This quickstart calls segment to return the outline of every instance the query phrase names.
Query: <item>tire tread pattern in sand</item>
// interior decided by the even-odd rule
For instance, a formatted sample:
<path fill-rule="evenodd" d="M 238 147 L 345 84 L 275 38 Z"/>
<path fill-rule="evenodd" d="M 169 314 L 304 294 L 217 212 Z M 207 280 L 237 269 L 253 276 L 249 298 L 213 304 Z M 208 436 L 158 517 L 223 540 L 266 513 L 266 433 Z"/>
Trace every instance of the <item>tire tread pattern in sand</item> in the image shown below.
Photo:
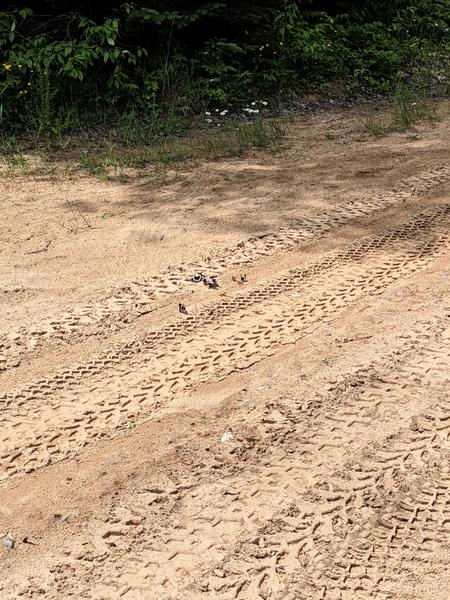
<path fill-rule="evenodd" d="M 174 600 L 181 597 L 188 599 L 289 600 L 300 597 L 310 600 L 401 599 L 418 565 L 424 571 L 432 557 L 449 558 L 445 551 L 450 529 L 450 510 L 448 460 L 450 428 L 450 404 L 444 400 L 436 404 L 435 399 L 444 396 L 450 362 L 449 313 L 443 313 L 407 332 L 398 348 L 379 362 L 368 364 L 333 381 L 325 397 L 311 398 L 310 404 L 321 408 L 304 422 L 305 403 L 283 403 L 277 408 L 282 417 L 276 421 L 270 419 L 271 406 L 264 416 L 267 453 L 251 466 L 246 460 L 245 475 L 238 475 L 195 486 L 199 474 L 188 477 L 176 489 L 142 490 L 133 506 L 119 507 L 104 532 L 86 552 L 85 560 L 60 565 L 60 586 L 74 585 L 82 598 L 104 599 Z M 151 517 L 145 518 L 156 499 L 163 508 L 177 492 L 176 526 L 169 525 L 147 536 L 148 542 L 133 534 L 133 519 L 139 518 L 140 527 L 152 531 Z M 109 531 L 115 531 L 114 544 L 104 545 Z M 226 451 L 217 453 L 217 465 L 227 461 Z M 98 581 L 92 589 L 78 584 L 83 581 Z"/>
<path fill-rule="evenodd" d="M 295 249 L 301 244 L 322 237 L 334 229 L 348 224 L 357 219 L 366 217 L 376 212 L 399 204 L 444 184 L 450 180 L 450 168 L 443 166 L 434 168 L 400 182 L 393 191 L 375 194 L 360 199 L 352 200 L 303 220 L 294 226 L 281 229 L 276 232 L 254 237 L 241 241 L 234 247 L 217 250 L 209 256 L 191 264 L 168 269 L 160 274 L 147 279 L 137 280 L 112 291 L 104 298 L 36 323 L 29 327 L 22 327 L 5 334 L 0 334 L 0 371 L 17 365 L 17 360 L 48 344 L 64 342 L 72 343 L 93 335 L 99 336 L 109 333 L 112 327 L 125 326 L 156 308 L 161 301 L 171 295 L 192 290 L 190 279 L 193 273 L 202 272 L 214 273 L 219 276 L 231 269 L 249 267 L 259 259 Z"/>
<path fill-rule="evenodd" d="M 392 283 L 424 268 L 443 254 L 448 246 L 448 205 L 418 212 L 410 219 L 378 236 L 363 239 L 304 268 L 294 270 L 215 303 L 201 306 L 197 314 L 180 319 L 131 342 L 117 347 L 86 362 L 4 394 L 1 403 L 0 462 L 4 480 L 22 471 L 28 472 L 79 452 L 93 439 L 114 433 L 138 422 L 176 394 L 181 394 L 202 383 L 220 379 L 233 372 L 244 369 L 274 353 L 284 344 L 292 344 L 343 309 L 351 306 L 365 296 L 380 294 Z"/>

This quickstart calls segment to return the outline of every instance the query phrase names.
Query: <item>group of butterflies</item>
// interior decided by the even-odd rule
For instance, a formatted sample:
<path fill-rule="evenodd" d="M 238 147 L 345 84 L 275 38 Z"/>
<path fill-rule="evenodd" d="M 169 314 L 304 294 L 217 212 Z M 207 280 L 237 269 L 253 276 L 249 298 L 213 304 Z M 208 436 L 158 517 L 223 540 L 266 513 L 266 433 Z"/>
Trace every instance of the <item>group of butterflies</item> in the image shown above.
<path fill-rule="evenodd" d="M 201 273 L 198 273 L 191 278 L 192 283 L 198 284 L 203 282 L 204 285 L 212 289 L 214 289 L 218 287 L 217 277 L 213 275 L 209 277 L 207 277 Z"/>
<path fill-rule="evenodd" d="M 215 289 L 219 287 L 218 281 L 216 276 L 212 275 L 208 277 L 201 273 L 198 273 L 191 278 L 192 283 L 198 284 L 202 283 L 206 286 L 211 289 Z M 240 275 L 240 280 L 236 279 L 236 277 L 232 276 L 232 280 L 241 284 L 247 281 L 247 277 L 245 273 Z M 187 314 L 187 310 L 184 303 L 179 303 L 179 312 L 183 314 Z"/>

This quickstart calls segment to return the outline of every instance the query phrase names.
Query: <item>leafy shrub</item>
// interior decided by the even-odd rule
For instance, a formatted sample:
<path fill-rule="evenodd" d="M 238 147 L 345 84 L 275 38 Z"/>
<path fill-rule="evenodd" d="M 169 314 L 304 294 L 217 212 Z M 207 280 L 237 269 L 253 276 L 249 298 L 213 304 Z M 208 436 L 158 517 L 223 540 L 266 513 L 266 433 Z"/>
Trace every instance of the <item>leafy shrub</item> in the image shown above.
<path fill-rule="evenodd" d="M 319 0 L 260 0 L 256 2 L 206 2 L 177 0 L 127 3 L 88 3 L 63 0 L 56 9 L 53 1 L 39 0 L 44 17 L 27 7 L 17 7 L 0 13 L 0 131 L 9 134 L 32 132 L 45 137 L 57 136 L 80 127 L 92 127 L 126 131 L 130 143 L 133 138 L 145 141 L 177 132 L 187 118 L 211 105 L 232 105 L 253 98 L 274 98 L 319 89 L 336 80 L 343 81 L 350 93 L 362 88 L 391 93 L 400 80 L 406 84 L 409 76 L 417 77 L 420 64 L 425 87 L 432 81 L 441 83 L 439 90 L 448 91 L 450 10 L 448 0 L 391 0 L 331 3 Z"/>

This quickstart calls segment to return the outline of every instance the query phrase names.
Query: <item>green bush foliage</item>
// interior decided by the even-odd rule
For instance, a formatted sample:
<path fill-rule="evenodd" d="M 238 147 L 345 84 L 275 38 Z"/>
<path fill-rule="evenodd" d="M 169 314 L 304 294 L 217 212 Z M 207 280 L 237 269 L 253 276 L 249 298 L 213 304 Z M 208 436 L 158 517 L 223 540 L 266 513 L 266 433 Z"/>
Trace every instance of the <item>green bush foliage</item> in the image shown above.
<path fill-rule="evenodd" d="M 210 107 L 238 106 L 255 99 L 275 99 L 323 89 L 337 82 L 349 93 L 365 90 L 390 93 L 399 81 L 405 84 L 419 73 L 427 73 L 425 85 L 433 78 L 444 85 L 449 77 L 450 0 L 336 1 L 293 0 L 210 2 L 188 1 L 84 2 L 43 0 L 27 4 L 14 3 L 0 14 L 0 131 L 9 135 L 30 132 L 45 136 L 57 135 L 83 127 L 135 130 L 141 141 L 177 132 L 185 119 Z"/>

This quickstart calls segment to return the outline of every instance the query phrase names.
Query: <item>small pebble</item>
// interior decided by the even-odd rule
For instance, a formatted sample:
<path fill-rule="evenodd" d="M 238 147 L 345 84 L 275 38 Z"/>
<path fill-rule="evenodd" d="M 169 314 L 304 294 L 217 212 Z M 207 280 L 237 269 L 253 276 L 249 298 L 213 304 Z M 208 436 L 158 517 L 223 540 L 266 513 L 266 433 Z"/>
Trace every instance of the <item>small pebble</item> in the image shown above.
<path fill-rule="evenodd" d="M 15 546 L 15 539 L 8 533 L 3 540 L 3 544 L 5 549 L 10 550 L 14 548 Z"/>

